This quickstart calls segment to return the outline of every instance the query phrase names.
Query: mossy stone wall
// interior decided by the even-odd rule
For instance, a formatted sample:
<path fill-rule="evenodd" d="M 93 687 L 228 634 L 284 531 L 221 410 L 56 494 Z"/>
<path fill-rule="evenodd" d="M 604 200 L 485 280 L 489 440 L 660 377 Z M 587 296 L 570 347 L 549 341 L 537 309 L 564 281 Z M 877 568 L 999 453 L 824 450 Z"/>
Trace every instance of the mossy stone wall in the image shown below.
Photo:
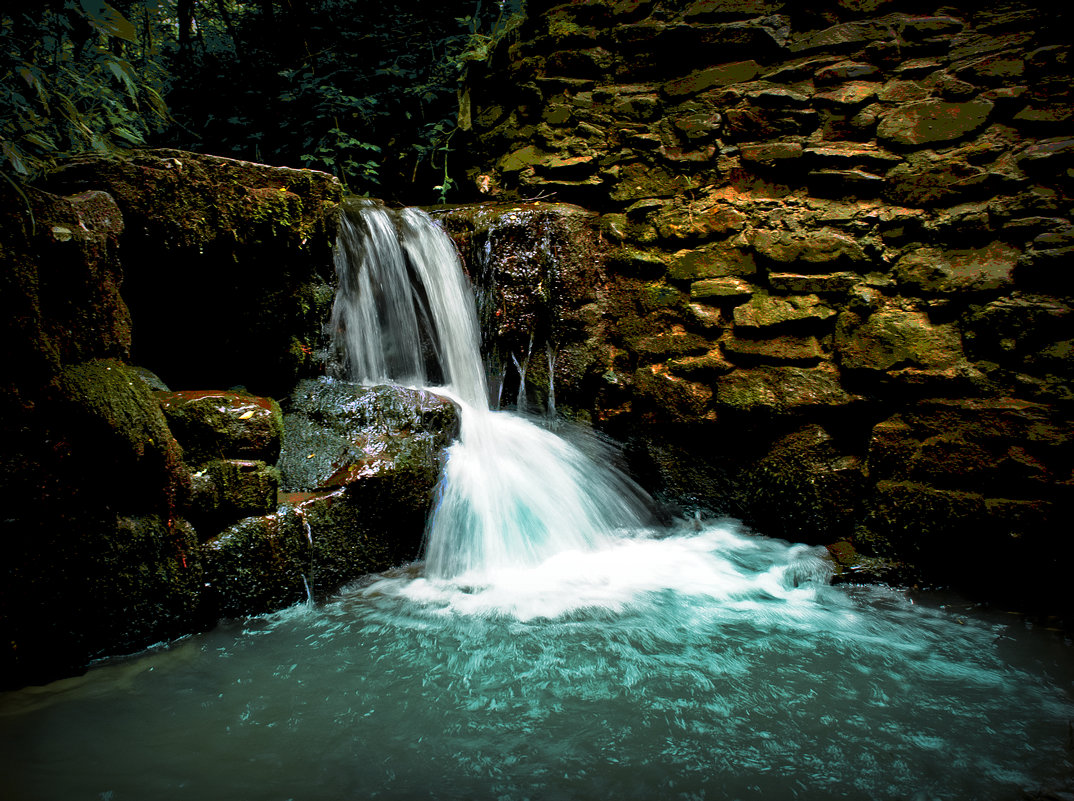
<path fill-rule="evenodd" d="M 1030 3 L 835 2 L 581 0 L 530 3 L 527 28 L 469 76 L 465 164 L 473 196 L 503 204 L 535 199 L 574 203 L 590 213 L 600 243 L 600 276 L 581 340 L 589 343 L 589 381 L 557 381 L 557 399 L 629 441 L 638 472 L 673 503 L 741 516 L 766 533 L 832 545 L 847 573 L 963 586 L 993 597 L 1001 594 L 1071 611 L 1063 585 L 1074 551 L 1066 531 L 1072 507 L 1074 286 L 1074 113 L 1069 11 Z"/>

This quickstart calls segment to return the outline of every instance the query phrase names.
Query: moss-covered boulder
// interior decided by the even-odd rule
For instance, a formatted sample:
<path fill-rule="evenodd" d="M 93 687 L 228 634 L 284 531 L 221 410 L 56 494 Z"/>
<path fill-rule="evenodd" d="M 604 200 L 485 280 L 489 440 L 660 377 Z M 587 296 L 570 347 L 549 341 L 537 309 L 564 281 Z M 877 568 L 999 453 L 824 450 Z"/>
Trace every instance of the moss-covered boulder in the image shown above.
<path fill-rule="evenodd" d="M 738 503 L 744 514 L 746 522 L 760 531 L 794 541 L 823 544 L 851 535 L 858 517 L 865 484 L 864 462 L 854 453 L 853 443 L 838 443 L 825 427 L 811 422 L 776 439 L 763 456 L 748 466 L 738 478 Z"/>
<path fill-rule="evenodd" d="M 344 382 L 321 379 L 302 382 L 289 399 L 285 440 L 280 465 L 286 490 L 314 493 L 294 499 L 312 543 L 312 589 L 318 598 L 366 572 L 378 571 L 417 557 L 443 463 L 444 450 L 458 434 L 458 410 L 452 402 L 428 392 L 393 386 L 362 387 Z"/>
<path fill-rule="evenodd" d="M 279 460 L 283 490 L 287 492 L 306 492 L 343 486 L 366 476 L 388 472 L 404 466 L 426 471 L 428 479 L 435 483 L 439 470 L 440 453 L 458 435 L 458 409 L 451 401 L 430 392 L 391 385 L 368 387 L 328 378 L 301 381 L 286 402 L 283 448 Z"/>
<path fill-rule="evenodd" d="M 303 520 L 293 506 L 284 506 L 276 513 L 245 518 L 233 524 L 202 546 L 200 553 L 205 567 L 205 606 L 216 617 L 231 617 L 265 613 L 285 608 L 310 597 L 314 576 L 311 558 L 311 540 Z"/>
<path fill-rule="evenodd" d="M 14 439 L 5 443 L 3 503 L 8 512 L 0 523 L 0 536 L 6 555 L 0 600 L 0 628 L 4 633 L 1 660 L 5 682 L 39 681 L 78 669 L 94 656 L 132 650 L 200 627 L 198 596 L 201 580 L 194 530 L 181 516 L 190 492 L 190 476 L 182 460 L 182 449 L 173 438 L 158 404 L 139 375 L 116 360 L 96 360 L 63 367 L 50 387 L 25 414 Z M 16 455 L 5 449 L 22 446 Z"/>
<path fill-rule="evenodd" d="M 956 327 L 948 323 L 935 324 L 926 312 L 893 307 L 879 310 L 864 318 L 853 312 L 842 312 L 834 341 L 845 369 L 882 371 L 905 366 L 934 369 L 941 369 L 955 365 L 963 358 L 961 338 Z"/>
<path fill-rule="evenodd" d="M 861 399 L 850 393 L 839 383 L 839 372 L 830 366 L 823 366 L 807 368 L 790 366 L 765 366 L 736 369 L 721 379 L 716 388 L 716 404 L 729 411 L 764 415 L 836 409 L 848 406 Z"/>
<path fill-rule="evenodd" d="M 64 448 L 58 455 L 57 468 L 70 476 L 69 491 L 88 495 L 100 494 L 101 502 L 126 508 L 172 513 L 181 507 L 189 491 L 189 476 L 182 461 L 183 450 L 172 434 L 164 416 L 144 381 L 126 365 L 114 360 L 97 360 L 63 368 L 55 383 L 49 420 L 45 421 L 53 431 L 61 432 Z"/>
<path fill-rule="evenodd" d="M 897 146 L 916 147 L 958 139 L 978 129 L 984 125 L 994 107 L 992 103 L 984 100 L 961 103 L 946 102 L 938 99 L 930 99 L 906 104 L 884 115 L 878 127 L 877 136 L 883 142 Z"/>
<path fill-rule="evenodd" d="M 81 631 L 86 638 L 90 657 L 129 652 L 199 629 L 208 622 L 203 616 L 201 596 L 204 581 L 195 532 L 190 524 L 181 519 L 151 516 L 121 517 L 96 531 L 82 547 L 86 572 L 86 592 L 73 600 L 74 604 L 83 603 Z"/>
<path fill-rule="evenodd" d="M 936 294 L 951 294 L 959 292 L 996 292 L 1011 288 L 1012 275 L 1019 258 L 1018 250 L 1001 242 L 994 242 L 984 247 L 944 252 L 934 248 L 920 248 L 902 257 L 895 267 L 894 274 L 899 283 L 915 294 L 927 295 Z"/>

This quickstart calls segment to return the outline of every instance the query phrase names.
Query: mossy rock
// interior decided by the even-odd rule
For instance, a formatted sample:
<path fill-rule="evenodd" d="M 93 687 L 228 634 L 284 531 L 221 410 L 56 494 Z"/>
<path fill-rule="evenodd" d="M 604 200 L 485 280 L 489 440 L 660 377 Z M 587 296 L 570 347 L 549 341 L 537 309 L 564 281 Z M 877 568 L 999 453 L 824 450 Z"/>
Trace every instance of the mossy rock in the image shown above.
<path fill-rule="evenodd" d="M 735 308 L 733 314 L 735 326 L 751 329 L 766 329 L 780 327 L 815 327 L 836 316 L 836 311 L 831 304 L 814 295 L 771 296 L 759 294 L 752 295 L 749 301 Z"/>
<path fill-rule="evenodd" d="M 360 478 L 333 492 L 316 496 L 301 507 L 312 533 L 313 563 L 313 591 L 316 597 L 321 598 L 362 575 L 377 572 L 412 561 L 419 556 L 428 517 L 432 509 L 437 476 L 430 482 L 430 472 L 421 465 L 411 465 Z"/>
<path fill-rule="evenodd" d="M 858 517 L 860 501 L 865 485 L 864 464 L 860 458 L 841 447 L 824 427 L 815 423 L 806 425 L 775 440 L 760 459 L 749 466 L 738 481 L 740 502 L 748 524 L 769 535 L 814 544 L 824 544 L 850 535 Z"/>
<path fill-rule="evenodd" d="M 459 433 L 458 409 L 451 401 L 430 392 L 389 385 L 367 387 L 328 378 L 301 381 L 287 401 L 283 445 L 279 461 L 283 489 L 288 492 L 303 492 L 344 485 L 357 476 L 388 473 L 396 469 L 413 469 L 425 475 L 425 483 L 435 483 L 439 474 L 441 453 Z"/>
<path fill-rule="evenodd" d="M 1050 519 L 1047 504 L 1019 502 L 1008 499 L 987 499 L 979 493 L 942 489 L 913 481 L 880 481 L 865 502 L 865 514 L 851 541 L 861 554 L 907 564 L 909 578 L 921 584 L 954 586 L 972 594 L 988 596 L 1031 608 L 1042 604 L 1053 612 L 1071 612 L 1070 595 L 1061 589 L 1073 550 L 1064 534 L 1067 520 Z"/>
<path fill-rule="evenodd" d="M 840 314 L 835 339 L 835 344 L 843 366 L 848 369 L 881 371 L 903 366 L 940 369 L 958 364 L 963 358 L 961 337 L 956 326 L 948 323 L 940 324 L 933 323 L 926 312 L 892 307 L 876 311 L 864 319 L 850 311 Z"/>
<path fill-rule="evenodd" d="M 165 418 L 144 381 L 126 365 L 114 360 L 97 360 L 64 368 L 56 379 L 47 418 L 43 421 L 66 446 L 55 469 L 71 481 L 71 489 L 89 495 L 103 494 L 101 500 L 84 499 L 89 506 L 105 502 L 131 512 L 135 511 L 171 513 L 183 503 L 189 490 L 189 477 L 182 463 L 182 449 L 172 435 Z"/>
<path fill-rule="evenodd" d="M 431 211 L 457 244 L 465 269 L 474 285 L 479 319 L 483 333 L 482 353 L 491 370 L 504 369 L 504 397 L 515 397 L 521 382 L 515 360 L 521 365 L 529 352 L 526 392 L 538 405 L 545 405 L 552 394 L 547 365 L 553 361 L 555 403 L 562 405 L 582 405 L 598 366 L 595 359 L 580 365 L 578 357 L 595 352 L 590 343 L 594 304 L 607 281 L 603 268 L 604 245 L 600 230 L 631 229 L 626 217 L 604 218 L 578 206 L 565 203 L 524 203 L 514 204 L 494 203 L 436 209 Z M 658 255 L 630 248 L 619 251 L 618 268 L 655 275 L 662 271 Z M 570 353 L 572 361 L 560 360 L 559 355 Z"/>
<path fill-rule="evenodd" d="M 315 248 L 318 239 L 334 235 L 334 212 L 342 198 L 342 188 L 338 180 L 327 174 L 310 170 L 285 168 L 179 150 L 158 149 L 117 156 L 83 156 L 66 162 L 46 180 L 47 187 L 106 189 L 116 200 L 131 231 L 140 237 L 156 239 L 163 248 L 199 248 L 225 237 L 238 242 L 249 242 L 265 234 L 301 247 Z"/>
<path fill-rule="evenodd" d="M 196 630 L 203 625 L 200 595 L 203 584 L 202 566 L 198 556 L 196 535 L 191 525 L 184 520 L 147 516 L 118 519 L 114 528 L 99 530 L 94 547 L 83 547 L 88 585 L 86 594 L 73 602 L 92 612 L 95 622 L 87 627 L 96 642 L 91 650 L 92 656 L 128 652 Z"/>
<path fill-rule="evenodd" d="M 832 584 L 885 584 L 904 585 L 912 583 L 915 578 L 914 568 L 901 561 L 872 556 L 863 555 L 857 551 L 849 540 L 840 540 L 825 546 L 835 569 L 832 579 Z"/>
<path fill-rule="evenodd" d="M 283 419 L 279 404 L 273 399 L 238 392 L 204 390 L 200 391 L 157 392 L 153 393 L 178 441 L 182 444 L 186 461 L 193 466 L 219 459 L 244 459 L 275 463 L 280 453 L 283 428 Z"/>
<path fill-rule="evenodd" d="M 368 387 L 325 378 L 301 382 L 289 399 L 280 464 L 285 490 L 283 503 L 275 513 L 238 521 L 203 546 L 209 586 L 208 604 L 222 615 L 254 614 L 275 609 L 312 597 L 320 600 L 364 574 L 379 571 L 417 558 L 442 465 L 443 450 L 458 434 L 458 414 L 454 403 L 428 392 L 392 386 Z"/>
<path fill-rule="evenodd" d="M 133 357 L 174 386 L 246 386 L 268 394 L 281 394 L 303 375 L 315 374 L 330 304 L 318 303 L 315 288 L 332 282 L 332 252 L 343 189 L 335 178 L 321 172 L 285 168 L 171 150 L 149 150 L 118 157 L 86 157 L 67 162 L 46 181 L 49 188 L 64 192 L 106 190 L 122 213 L 125 226 L 120 237 L 124 274 L 123 295 L 138 334 Z"/>
<path fill-rule="evenodd" d="M 42 516 L 18 521 L 18 538 L 12 536 L 10 523 L 0 525 L 0 534 L 8 544 L 8 564 L 4 572 L 4 592 L 10 594 L 0 606 L 0 627 L 5 632 L 0 655 L 0 687 L 40 682 L 80 672 L 92 658 L 129 652 L 206 627 L 200 600 L 203 578 L 194 531 L 187 521 L 155 515 L 117 516 L 102 509 L 96 514 Z M 32 599 L 34 603 L 14 604 L 10 601 Z"/>
<path fill-rule="evenodd" d="M 716 406 L 729 410 L 763 415 L 780 414 L 810 410 L 839 409 L 854 403 L 860 398 L 851 394 L 840 384 L 838 371 L 826 366 L 811 368 L 788 366 L 771 366 L 767 365 L 736 370 L 721 379 L 716 386 Z"/>
<path fill-rule="evenodd" d="M 123 274 L 117 243 L 125 227 L 120 209 L 107 193 L 89 190 L 67 198 L 28 188 L 24 199 L 11 192 L 0 191 L 0 247 L 5 267 L 0 272 L 0 338 L 5 343 L 6 375 L 24 391 L 42 385 L 56 375 L 62 365 L 100 358 L 128 358 L 131 344 L 131 316 L 119 292 Z"/>
<path fill-rule="evenodd" d="M 205 568 L 205 605 L 216 616 L 239 616 L 260 614 L 285 608 L 306 599 L 309 593 L 308 584 L 312 581 L 311 546 L 303 520 L 292 507 L 283 506 L 278 513 L 247 518 L 237 522 L 203 545 L 200 552 Z"/>
<path fill-rule="evenodd" d="M 203 538 L 211 531 L 220 529 L 224 524 L 244 518 L 273 512 L 276 508 L 280 476 L 277 468 L 262 461 L 233 459 L 219 459 L 208 462 L 192 474 L 192 496 L 189 514 L 201 531 Z"/>
<path fill-rule="evenodd" d="M 6 681 L 38 681 L 78 671 L 94 656 L 138 648 L 197 628 L 196 595 L 200 580 L 196 561 L 190 558 L 194 530 L 179 517 L 189 494 L 189 475 L 182 461 L 182 452 L 143 379 L 116 360 L 96 360 L 62 367 L 51 385 L 4 420 L 4 449 L 0 457 L 3 485 L 0 497 L 8 511 L 0 531 L 8 551 L 2 579 L 4 598 L 0 606 L 0 627 L 10 634 L 10 648 L 0 656 Z M 34 598 L 33 604 L 13 603 L 19 598 Z"/>

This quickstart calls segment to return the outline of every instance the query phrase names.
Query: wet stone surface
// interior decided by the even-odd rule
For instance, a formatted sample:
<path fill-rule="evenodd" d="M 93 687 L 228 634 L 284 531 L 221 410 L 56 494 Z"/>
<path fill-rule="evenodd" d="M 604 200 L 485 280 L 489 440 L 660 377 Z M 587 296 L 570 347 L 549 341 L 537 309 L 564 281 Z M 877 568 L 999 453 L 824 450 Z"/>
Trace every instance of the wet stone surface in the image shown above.
<path fill-rule="evenodd" d="M 282 415 L 276 400 L 237 392 L 210 390 L 154 392 L 172 431 L 183 447 L 186 463 L 194 465 L 221 458 L 250 459 L 273 463 L 278 459 L 282 434 Z"/>
<path fill-rule="evenodd" d="M 430 392 L 395 386 L 365 387 L 329 378 L 301 381 L 286 403 L 283 446 L 279 461 L 283 490 L 289 492 L 311 491 L 332 486 L 341 486 L 370 475 L 389 472 L 399 465 L 414 463 L 426 466 L 435 476 L 440 451 L 454 439 L 458 430 L 458 412 L 453 402 Z"/>

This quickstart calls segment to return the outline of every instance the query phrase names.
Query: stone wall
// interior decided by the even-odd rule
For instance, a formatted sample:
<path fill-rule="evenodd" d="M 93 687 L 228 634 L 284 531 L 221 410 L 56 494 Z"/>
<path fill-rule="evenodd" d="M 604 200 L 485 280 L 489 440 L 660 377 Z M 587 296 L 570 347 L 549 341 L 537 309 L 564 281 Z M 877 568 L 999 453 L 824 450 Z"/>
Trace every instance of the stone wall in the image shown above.
<path fill-rule="evenodd" d="M 1057 584 L 1070 567 L 1072 360 L 1074 130 L 1068 12 L 1016 2 L 957 7 L 881 0 L 796 4 L 747 0 L 676 2 L 581 0 L 561 5 L 531 3 L 528 27 L 471 75 L 460 106 L 469 184 L 475 197 L 500 201 L 556 199 L 589 209 L 602 249 L 601 279 L 580 340 L 589 344 L 585 381 L 556 373 L 557 401 L 629 440 L 637 469 L 666 498 L 683 505 L 739 515 L 767 533 L 828 544 L 850 574 L 960 585 L 989 595 L 1030 593 L 1052 609 L 1070 606 Z"/>

